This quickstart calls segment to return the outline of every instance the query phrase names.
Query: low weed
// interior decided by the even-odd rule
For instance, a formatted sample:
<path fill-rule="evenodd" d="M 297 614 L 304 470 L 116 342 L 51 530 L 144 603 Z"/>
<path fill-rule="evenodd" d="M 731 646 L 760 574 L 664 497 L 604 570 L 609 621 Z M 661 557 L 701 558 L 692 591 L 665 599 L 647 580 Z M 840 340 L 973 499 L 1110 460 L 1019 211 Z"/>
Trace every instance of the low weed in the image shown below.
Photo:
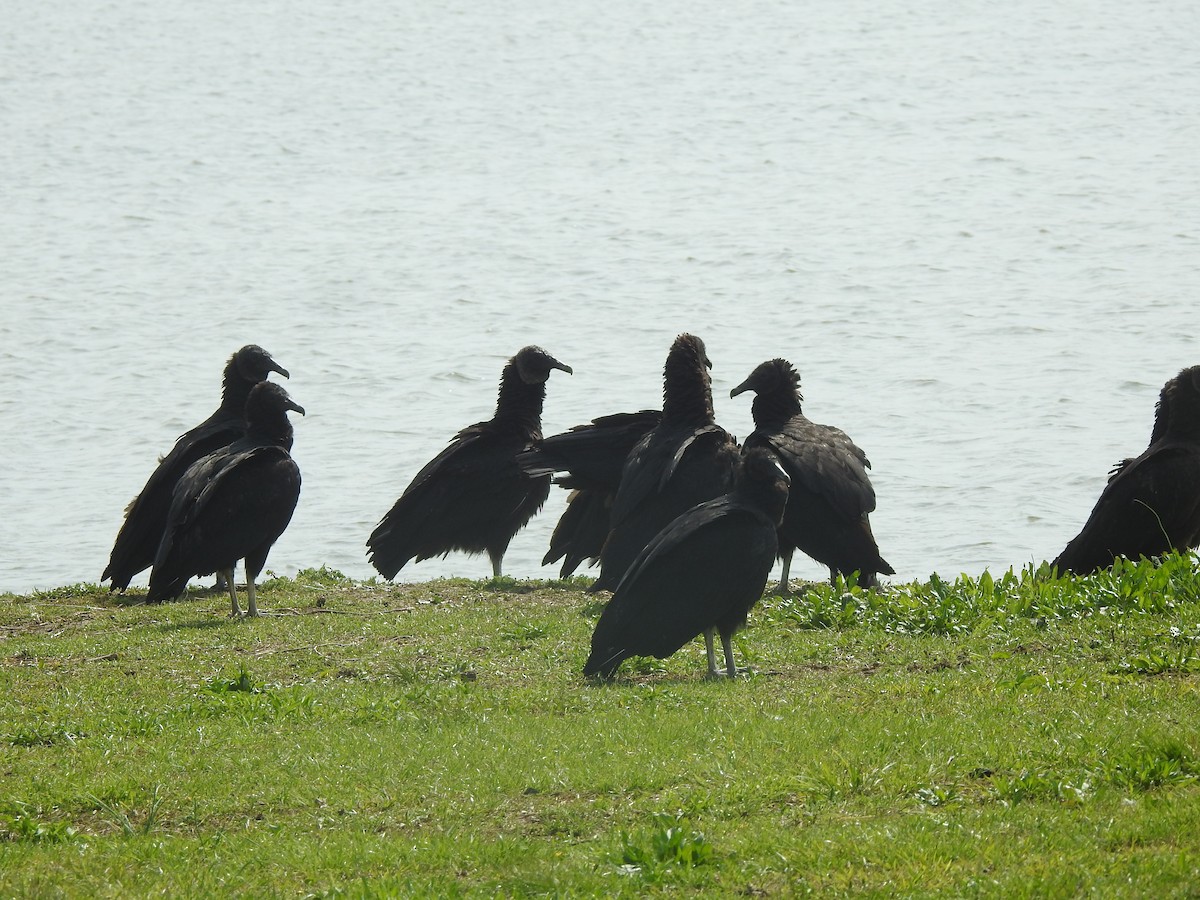
<path fill-rule="evenodd" d="M 50 747 L 63 744 L 73 745 L 80 739 L 87 736 L 82 730 L 76 727 L 44 726 L 18 730 L 14 733 L 5 736 L 3 740 L 14 747 L 30 748 L 35 747 Z"/>
<path fill-rule="evenodd" d="M 934 807 L 941 807 L 960 802 L 962 798 L 956 785 L 943 785 L 933 784 L 918 789 L 914 795 L 917 800 L 925 806 Z"/>
<path fill-rule="evenodd" d="M 798 776 L 796 780 L 799 792 L 813 799 L 830 802 L 843 800 L 867 794 L 877 789 L 882 783 L 890 764 L 886 764 L 881 767 L 865 766 L 839 758 L 831 760 L 823 758 L 812 768 Z"/>
<path fill-rule="evenodd" d="M 126 836 L 147 835 L 153 831 L 158 822 L 160 809 L 164 799 L 161 793 L 161 785 L 156 784 L 140 823 L 135 826 L 130 816 L 138 816 L 134 809 L 127 811 L 110 802 L 93 795 L 89 797 L 97 810 L 105 813 L 112 823 Z"/>
<path fill-rule="evenodd" d="M 104 596 L 108 595 L 107 589 L 97 583 L 80 582 L 75 584 L 44 590 L 35 591 L 30 597 L 36 601 L 55 601 L 97 596 Z"/>
<path fill-rule="evenodd" d="M 338 570 L 323 565 L 318 568 L 309 568 L 300 570 L 296 575 L 294 580 L 296 583 L 326 587 L 354 587 L 355 581 Z"/>
<path fill-rule="evenodd" d="M 993 798 L 1006 806 L 1014 806 L 1020 803 L 1048 800 L 1081 799 L 1090 787 L 1085 783 L 1075 786 L 1050 772 L 1042 771 L 1023 771 L 1010 775 L 994 775 L 991 781 Z"/>
<path fill-rule="evenodd" d="M 1172 785 L 1194 782 L 1200 772 L 1195 756 L 1187 745 L 1178 740 L 1169 738 L 1141 739 L 1129 747 L 1119 749 L 1105 756 L 1097 768 L 1097 777 L 1121 789 L 1142 792 Z"/>
<path fill-rule="evenodd" d="M 216 694 L 233 693 L 259 694 L 264 692 L 263 686 L 255 682 L 243 664 L 239 669 L 239 673 L 234 679 L 227 679 L 218 676 L 210 680 L 207 685 L 208 689 Z"/>
<path fill-rule="evenodd" d="M 79 837 L 79 832 L 71 823 L 63 821 L 47 821 L 42 818 L 44 814 L 43 810 L 19 801 L 11 800 L 0 803 L 0 842 L 20 843 L 53 844 L 71 841 Z"/>
<path fill-rule="evenodd" d="M 1200 656 L 1196 655 L 1192 647 L 1172 647 L 1159 650 L 1148 650 L 1134 655 L 1110 670 L 1113 674 L 1156 675 L 1179 674 L 1183 675 L 1200 673 Z"/>
<path fill-rule="evenodd" d="M 977 578 L 963 573 L 951 582 L 934 573 L 925 581 L 867 590 L 840 579 L 831 584 L 812 584 L 793 596 L 770 599 L 764 603 L 767 620 L 801 629 L 845 629 L 868 626 L 901 635 L 954 636 L 1017 619 L 1032 620 L 1043 628 L 1048 621 L 1077 619 L 1094 616 L 1163 615 L 1181 604 L 1200 601 L 1200 583 L 1195 574 L 1196 554 L 1188 553 L 1141 560 L 1118 559 L 1112 568 L 1085 577 L 1061 576 L 1046 564 L 1026 566 L 1020 573 L 1010 569 L 998 578 L 986 570 Z"/>
<path fill-rule="evenodd" d="M 621 831 L 621 846 L 617 857 L 620 870 L 627 874 L 638 874 L 650 881 L 658 880 L 670 868 L 675 867 L 687 869 L 712 863 L 715 855 L 713 847 L 703 834 L 690 828 L 681 813 L 673 814 L 657 813 L 652 816 L 652 827 L 634 835 Z"/>

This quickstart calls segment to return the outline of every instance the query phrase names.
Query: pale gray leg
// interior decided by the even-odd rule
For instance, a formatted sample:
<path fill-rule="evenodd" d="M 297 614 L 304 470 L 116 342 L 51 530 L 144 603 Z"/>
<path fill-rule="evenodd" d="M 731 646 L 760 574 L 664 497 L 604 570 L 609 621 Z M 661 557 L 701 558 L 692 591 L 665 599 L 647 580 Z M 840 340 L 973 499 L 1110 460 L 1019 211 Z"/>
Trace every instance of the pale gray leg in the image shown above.
<path fill-rule="evenodd" d="M 493 572 L 493 578 L 500 578 L 502 573 L 501 571 L 502 555 L 491 557 Z"/>
<path fill-rule="evenodd" d="M 256 605 L 255 590 L 255 585 L 253 577 L 247 571 L 247 583 L 248 605 L 247 615 L 250 617 L 258 617 L 259 613 Z"/>
<path fill-rule="evenodd" d="M 735 665 L 730 635 L 722 635 L 722 645 L 725 657 L 728 678 L 735 678 L 738 671 Z"/>
<path fill-rule="evenodd" d="M 794 551 L 789 549 L 781 554 L 782 566 L 782 571 L 778 591 L 781 596 L 786 596 L 789 591 L 789 577 L 791 560 Z"/>
<path fill-rule="evenodd" d="M 240 610 L 234 580 L 234 572 L 231 567 L 221 573 L 226 582 L 227 588 L 231 598 L 231 617 L 240 617 Z"/>
<path fill-rule="evenodd" d="M 721 673 L 717 666 L 714 643 L 715 633 L 715 629 L 710 628 L 704 632 L 706 647 L 708 666 L 708 673 L 709 677 L 714 678 L 720 677 Z"/>

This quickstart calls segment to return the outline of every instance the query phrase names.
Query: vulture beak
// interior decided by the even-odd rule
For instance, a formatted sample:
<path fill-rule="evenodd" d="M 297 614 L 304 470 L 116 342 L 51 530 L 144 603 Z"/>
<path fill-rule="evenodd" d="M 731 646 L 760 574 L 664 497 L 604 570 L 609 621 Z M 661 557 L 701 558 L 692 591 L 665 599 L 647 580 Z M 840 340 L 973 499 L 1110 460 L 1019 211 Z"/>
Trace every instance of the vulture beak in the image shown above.
<path fill-rule="evenodd" d="M 749 390 L 752 390 L 751 379 L 748 379 L 730 390 L 730 397 L 733 398 Z"/>

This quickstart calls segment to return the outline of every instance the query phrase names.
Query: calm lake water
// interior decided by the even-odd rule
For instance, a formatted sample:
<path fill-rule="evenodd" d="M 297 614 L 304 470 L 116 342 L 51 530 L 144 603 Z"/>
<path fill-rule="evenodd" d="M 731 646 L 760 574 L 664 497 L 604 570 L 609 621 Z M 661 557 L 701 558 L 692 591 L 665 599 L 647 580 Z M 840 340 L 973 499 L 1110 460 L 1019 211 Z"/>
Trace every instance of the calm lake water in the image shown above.
<path fill-rule="evenodd" d="M 0 53 L 0 590 L 22 591 L 99 578 L 126 506 L 175 437 L 216 408 L 223 362 L 242 343 L 259 342 L 294 374 L 287 388 L 310 413 L 296 421 L 295 452 L 305 481 L 296 516 L 267 563 L 278 574 L 323 564 L 367 578 L 364 539 L 416 471 L 461 426 L 490 417 L 502 363 L 524 344 L 539 343 L 576 370 L 551 376 L 543 423 L 548 434 L 607 413 L 659 405 L 662 361 L 676 332 L 693 331 L 709 344 L 719 422 L 740 436 L 751 430 L 750 399 L 727 394 L 762 359 L 784 355 L 800 367 L 809 417 L 844 428 L 871 457 L 878 500 L 873 529 L 897 580 L 1005 569 L 1053 556 L 1084 522 L 1113 461 L 1144 449 L 1162 381 L 1200 358 L 1195 326 L 1200 287 L 1200 9 L 1193 2 L 995 3 L 604 2 L 180 2 L 8 3 Z M 565 498 L 558 490 L 505 558 L 509 575 L 551 577 L 539 562 Z M 489 575 L 487 558 L 456 556 L 406 567 L 400 579 Z M 797 559 L 795 575 L 821 578 L 822 568 Z"/>

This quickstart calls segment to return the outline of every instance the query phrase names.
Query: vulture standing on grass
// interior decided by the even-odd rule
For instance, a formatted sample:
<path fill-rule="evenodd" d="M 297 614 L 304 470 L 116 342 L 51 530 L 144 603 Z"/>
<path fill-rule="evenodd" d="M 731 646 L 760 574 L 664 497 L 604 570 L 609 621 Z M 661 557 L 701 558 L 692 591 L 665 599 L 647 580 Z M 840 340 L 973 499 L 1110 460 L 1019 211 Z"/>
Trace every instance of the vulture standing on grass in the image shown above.
<path fill-rule="evenodd" d="M 124 591 L 134 576 L 152 565 L 165 528 L 174 488 L 181 477 L 194 462 L 242 437 L 246 431 L 244 415 L 247 398 L 252 388 L 273 372 L 289 377 L 289 373 L 274 361 L 269 353 L 257 345 L 246 345 L 232 355 L 225 366 L 221 404 L 210 417 L 178 438 L 172 450 L 161 460 L 141 491 L 126 508 L 124 522 L 117 536 L 101 581 L 111 579 L 110 590 Z"/>
<path fill-rule="evenodd" d="M 1200 546 L 1200 366 L 1187 367 L 1163 386 L 1157 406 L 1150 446 L 1138 457 L 1118 462 L 1081 532 L 1073 539 L 1052 563 L 1059 571 L 1085 575 L 1110 566 L 1118 555 L 1133 559 L 1156 556 L 1174 550 L 1183 551 Z"/>
<path fill-rule="evenodd" d="M 670 349 L 664 367 L 663 409 L 661 422 L 642 437 L 627 457 L 611 512 L 611 529 L 600 556 L 601 573 L 589 590 L 614 590 L 640 551 L 671 521 L 693 506 L 727 493 L 732 487 L 740 451 L 735 438 L 715 423 L 709 372 L 711 365 L 702 339 L 687 333 L 677 336 Z"/>
<path fill-rule="evenodd" d="M 490 420 L 464 428 L 452 440 L 449 446 L 422 468 L 367 540 L 371 564 L 385 577 L 391 580 L 410 559 L 418 561 L 458 550 L 473 554 L 487 552 L 495 576 L 500 577 L 502 560 L 512 538 L 543 505 L 550 491 L 550 475 L 532 476 L 522 471 L 515 457 L 541 437 L 540 422 L 547 380 L 552 370 L 573 371 L 537 346 L 526 346 L 510 359 L 502 373 L 495 414 Z"/>
<path fill-rule="evenodd" d="M 831 577 L 859 572 L 858 583 L 866 588 L 877 584 L 877 574 L 894 574 L 894 569 L 881 556 L 867 517 L 876 507 L 875 493 L 867 474 L 870 464 L 864 452 L 840 429 L 811 422 L 802 412 L 798 373 L 786 359 L 772 359 L 757 366 L 745 381 L 730 391 L 731 398 L 749 390 L 756 393 L 751 410 L 756 429 L 746 438 L 745 448 L 763 447 L 776 454 L 791 480 L 788 504 L 779 532 L 779 551 L 784 564 L 779 592 L 786 592 L 793 549 L 798 549 L 829 568 Z"/>
<path fill-rule="evenodd" d="M 294 433 L 286 411 L 304 412 L 278 383 L 262 382 L 252 389 L 245 406 L 246 435 L 192 464 L 175 488 L 164 534 L 150 576 L 148 602 L 160 602 L 182 595 L 190 577 L 218 572 L 223 574 L 230 594 L 233 616 L 240 615 L 233 570 L 239 558 L 245 561 L 249 616 L 258 616 L 254 580 L 262 570 L 271 547 L 289 524 L 298 499 L 301 483 L 299 470 L 289 453 Z"/>
<path fill-rule="evenodd" d="M 760 598 L 777 554 L 777 528 L 787 503 L 788 478 L 772 453 L 762 448 L 749 450 L 742 461 L 735 491 L 689 509 L 653 538 L 630 567 L 597 622 L 583 674 L 609 680 L 624 659 L 633 656 L 668 657 L 700 633 L 705 634 L 709 676 L 720 676 L 714 652 L 714 635 L 720 633 L 728 677 L 737 675 L 730 636 L 746 622 L 748 612 Z"/>
<path fill-rule="evenodd" d="M 554 482 L 571 491 L 566 508 L 552 534 L 549 549 L 542 561 L 543 566 L 562 559 L 561 577 L 568 578 L 585 559 L 592 565 L 597 561 L 610 529 L 611 509 L 620 483 L 623 466 L 628 454 L 640 439 L 661 421 L 662 413 L 656 410 L 643 410 L 636 413 L 621 413 L 600 417 L 585 425 L 577 426 L 566 432 L 545 438 L 518 457 L 519 463 L 528 474 L 536 476 L 557 473 L 567 473 L 556 478 Z"/>

